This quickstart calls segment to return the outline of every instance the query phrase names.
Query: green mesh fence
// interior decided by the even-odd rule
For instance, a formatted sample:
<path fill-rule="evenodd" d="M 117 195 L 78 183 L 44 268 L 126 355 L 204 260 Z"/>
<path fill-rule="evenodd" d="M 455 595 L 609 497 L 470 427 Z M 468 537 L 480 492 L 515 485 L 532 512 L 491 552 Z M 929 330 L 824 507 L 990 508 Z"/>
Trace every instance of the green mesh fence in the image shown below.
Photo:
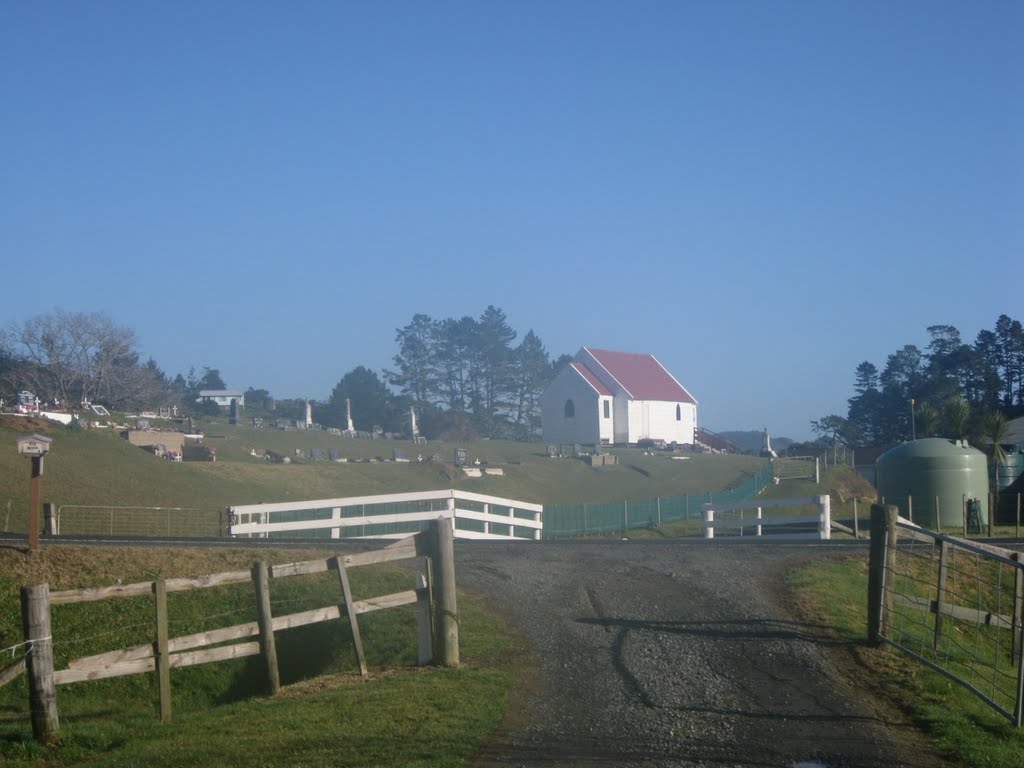
<path fill-rule="evenodd" d="M 599 503 L 545 505 L 543 515 L 543 538 L 576 537 L 622 532 L 634 529 L 658 527 L 667 523 L 702 519 L 702 506 L 709 503 L 725 504 L 744 501 L 756 495 L 773 480 L 773 469 L 768 466 L 737 486 L 720 491 L 684 495 L 674 497 Z"/>

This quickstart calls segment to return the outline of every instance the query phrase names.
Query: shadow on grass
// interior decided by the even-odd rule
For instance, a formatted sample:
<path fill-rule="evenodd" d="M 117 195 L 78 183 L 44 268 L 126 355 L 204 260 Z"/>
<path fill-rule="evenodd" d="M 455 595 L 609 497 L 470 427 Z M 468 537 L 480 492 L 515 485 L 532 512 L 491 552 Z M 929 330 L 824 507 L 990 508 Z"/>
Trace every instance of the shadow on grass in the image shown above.
<path fill-rule="evenodd" d="M 337 622 L 325 622 L 296 628 L 275 633 L 275 638 L 280 684 L 287 685 L 317 677 L 335 668 L 344 649 L 352 650 L 351 632 L 347 626 L 340 628 Z M 247 657 L 245 665 L 234 678 L 229 688 L 213 700 L 218 704 L 226 704 L 266 694 L 268 687 L 266 671 L 262 656 Z"/>

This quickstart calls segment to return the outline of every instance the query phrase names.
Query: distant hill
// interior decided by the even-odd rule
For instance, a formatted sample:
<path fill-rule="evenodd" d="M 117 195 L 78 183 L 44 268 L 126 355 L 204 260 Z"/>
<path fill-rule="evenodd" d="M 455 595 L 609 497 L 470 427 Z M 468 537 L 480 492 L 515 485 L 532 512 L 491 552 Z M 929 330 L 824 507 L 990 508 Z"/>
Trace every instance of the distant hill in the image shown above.
<path fill-rule="evenodd" d="M 736 444 L 743 452 L 760 452 L 762 445 L 763 431 L 724 431 L 716 433 L 722 437 Z M 796 441 L 788 438 L 771 435 L 772 448 L 781 452 Z"/>

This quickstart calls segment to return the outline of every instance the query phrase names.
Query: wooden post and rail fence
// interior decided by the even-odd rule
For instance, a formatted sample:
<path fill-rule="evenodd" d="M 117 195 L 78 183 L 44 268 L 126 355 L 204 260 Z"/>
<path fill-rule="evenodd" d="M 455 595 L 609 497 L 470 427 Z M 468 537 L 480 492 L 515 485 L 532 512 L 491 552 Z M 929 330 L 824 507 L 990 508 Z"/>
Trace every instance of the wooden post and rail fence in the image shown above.
<path fill-rule="evenodd" d="M 451 520 L 439 518 L 426 530 L 394 542 L 381 549 L 302 562 L 273 565 L 258 561 L 248 570 L 96 588 L 51 592 L 47 583 L 23 587 L 21 594 L 26 655 L 0 671 L 0 686 L 27 672 L 33 736 L 41 743 L 51 743 L 60 732 L 56 686 L 125 675 L 155 673 L 158 681 L 160 719 L 171 719 L 171 669 L 257 655 L 262 656 L 268 694 L 274 695 L 280 687 L 275 631 L 343 618 L 349 621 L 361 675 L 368 674 L 358 622 L 360 614 L 416 603 L 418 664 L 459 665 L 459 625 L 454 566 L 454 540 Z M 154 642 L 71 660 L 67 669 L 55 670 L 50 606 L 150 594 L 155 596 Z M 171 638 L 168 634 L 167 593 L 247 582 L 254 584 L 258 621 Z M 281 616 L 271 615 L 270 583 L 275 579 L 327 571 L 336 572 L 342 598 L 338 604 Z M 425 558 L 426 572 L 418 575 L 412 590 L 357 601 L 353 598 L 348 576 L 349 568 L 411 558 Z"/>

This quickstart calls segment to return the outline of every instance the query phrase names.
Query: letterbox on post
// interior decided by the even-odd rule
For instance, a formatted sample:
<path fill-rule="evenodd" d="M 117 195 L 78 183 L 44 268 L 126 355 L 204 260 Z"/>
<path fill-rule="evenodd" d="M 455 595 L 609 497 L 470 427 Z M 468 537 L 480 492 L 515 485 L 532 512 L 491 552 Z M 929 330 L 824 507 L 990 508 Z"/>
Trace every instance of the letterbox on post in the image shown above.
<path fill-rule="evenodd" d="M 39 512 L 41 476 L 43 469 L 43 458 L 48 452 L 52 439 L 44 436 L 34 434 L 18 438 L 17 445 L 18 453 L 30 457 L 32 461 L 28 531 L 28 543 L 30 552 L 38 550 L 39 546 L 40 525 Z"/>
<path fill-rule="evenodd" d="M 52 439 L 37 434 L 33 434 L 19 438 L 17 442 L 18 453 L 32 457 L 40 457 L 48 453 Z"/>

